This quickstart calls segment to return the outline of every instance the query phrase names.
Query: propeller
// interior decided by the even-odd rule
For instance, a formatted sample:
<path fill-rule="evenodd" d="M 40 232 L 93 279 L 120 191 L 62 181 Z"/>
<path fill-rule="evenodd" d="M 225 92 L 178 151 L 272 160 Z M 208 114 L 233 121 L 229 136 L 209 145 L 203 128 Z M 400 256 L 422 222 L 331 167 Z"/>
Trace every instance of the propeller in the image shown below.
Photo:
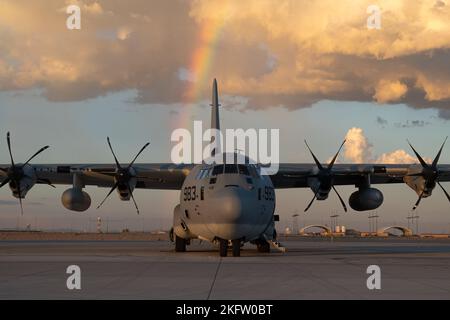
<path fill-rule="evenodd" d="M 308 211 L 311 206 L 320 193 L 324 193 L 328 194 L 332 188 L 338 197 L 345 212 L 347 212 L 347 208 L 342 198 L 339 193 L 336 189 L 333 184 L 334 175 L 332 169 L 337 158 L 342 148 L 346 141 L 345 139 L 327 167 L 323 167 L 322 165 L 309 146 L 305 139 L 305 143 L 313 158 L 319 170 L 317 174 L 309 177 L 314 177 L 318 179 L 319 183 L 318 187 L 312 199 L 308 205 L 305 209 L 304 212 Z"/>
<path fill-rule="evenodd" d="M 415 149 L 412 145 L 408 139 L 407 141 L 417 158 L 422 167 L 422 171 L 419 173 L 409 174 L 406 176 L 411 176 L 422 177 L 425 181 L 424 189 L 419 195 L 418 199 L 415 204 L 412 210 L 416 210 L 425 194 L 434 189 L 437 183 L 450 202 L 450 196 L 444 188 L 439 181 L 439 171 L 437 166 L 444 146 L 448 138 L 446 137 L 438 152 L 436 156 L 431 164 L 426 163 L 425 161 Z"/>
<path fill-rule="evenodd" d="M 101 203 L 98 205 L 97 209 L 99 209 L 107 199 L 111 195 L 113 191 L 119 188 L 119 190 L 124 190 L 128 191 L 136 209 L 138 215 L 139 213 L 139 209 L 133 195 L 134 186 L 130 186 L 130 182 L 133 178 L 137 178 L 134 171 L 132 167 L 134 163 L 139 156 L 150 143 L 148 142 L 143 146 L 131 162 L 126 168 L 122 167 L 117 158 L 111 145 L 109 137 L 107 137 L 107 142 L 115 161 L 116 165 L 116 169 L 114 178 L 115 182 L 113 186 L 108 193 Z"/>
<path fill-rule="evenodd" d="M 6 173 L 7 177 L 0 185 L 0 188 L 9 183 L 12 187 L 12 188 L 17 190 L 17 193 L 21 210 L 21 214 L 23 214 L 22 198 L 21 181 L 25 176 L 24 167 L 34 158 L 45 150 L 49 148 L 49 145 L 45 146 L 40 149 L 29 158 L 26 162 L 22 164 L 16 165 L 14 161 L 11 149 L 11 143 L 10 132 L 7 132 L 7 144 L 11 162 L 11 166 L 7 169 L 0 169 L 2 171 Z"/>

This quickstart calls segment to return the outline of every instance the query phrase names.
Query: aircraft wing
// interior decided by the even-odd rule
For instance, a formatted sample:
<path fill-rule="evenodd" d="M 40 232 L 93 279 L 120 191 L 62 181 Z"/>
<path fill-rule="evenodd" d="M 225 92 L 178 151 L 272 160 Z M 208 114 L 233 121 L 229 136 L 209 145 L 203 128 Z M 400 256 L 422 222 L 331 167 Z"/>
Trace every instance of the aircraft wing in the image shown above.
<path fill-rule="evenodd" d="M 91 185 L 101 187 L 112 187 L 114 183 L 115 164 L 32 164 L 36 174 L 38 184 L 69 185 L 73 184 L 73 175 L 77 174 L 82 180 L 84 185 Z M 334 180 L 334 185 L 356 185 L 369 175 L 371 184 L 405 183 L 403 179 L 414 165 L 404 164 L 335 164 L 333 168 Z M 172 190 L 180 190 L 184 180 L 194 166 L 193 164 L 185 164 L 177 165 L 170 163 L 156 163 L 154 164 L 134 164 L 132 168 L 136 170 L 137 182 L 136 188 L 147 189 Z M 270 176 L 275 188 L 279 189 L 294 188 L 309 188 L 308 179 L 313 178 L 317 171 L 317 167 L 313 164 L 284 163 L 279 165 L 278 173 Z M 450 165 L 438 165 L 440 182 L 450 181 Z M 0 165 L 0 184 L 6 177 L 6 171 L 9 165 Z"/>
<path fill-rule="evenodd" d="M 371 184 L 379 184 L 404 183 L 403 178 L 410 173 L 410 169 L 418 165 L 411 164 L 335 164 L 332 171 L 334 175 L 334 185 L 356 185 L 369 175 Z M 317 172 L 317 167 L 313 164 L 286 164 L 280 164 L 277 174 L 270 176 L 275 188 L 279 189 L 294 188 L 304 188 L 309 187 L 308 180 L 314 177 Z M 439 175 L 439 181 L 443 182 L 450 181 L 450 165 L 438 165 Z"/>
<path fill-rule="evenodd" d="M 101 187 L 112 187 L 114 184 L 114 177 L 116 165 L 114 164 L 32 164 L 37 178 L 36 184 L 71 185 L 73 182 L 73 175 L 76 173 L 84 185 L 91 185 Z M 134 164 L 132 168 L 136 171 L 137 181 L 136 188 L 149 189 L 172 190 L 180 190 L 183 182 L 185 178 L 193 167 L 193 165 L 175 165 L 171 163 L 158 163 L 156 164 Z M 0 184 L 6 177 L 6 171 L 9 165 L 0 165 Z"/>

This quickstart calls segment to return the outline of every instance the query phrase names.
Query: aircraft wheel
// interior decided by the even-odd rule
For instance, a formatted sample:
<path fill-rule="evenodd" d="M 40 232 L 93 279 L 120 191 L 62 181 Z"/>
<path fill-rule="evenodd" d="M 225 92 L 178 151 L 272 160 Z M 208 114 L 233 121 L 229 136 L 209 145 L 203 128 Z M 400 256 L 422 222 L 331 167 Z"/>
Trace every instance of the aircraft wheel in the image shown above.
<path fill-rule="evenodd" d="M 220 239 L 219 242 L 219 251 L 220 257 L 225 257 L 227 256 L 228 246 L 228 241 L 226 240 Z"/>
<path fill-rule="evenodd" d="M 270 253 L 270 244 L 266 241 L 262 241 L 264 242 L 261 242 L 257 244 L 257 248 L 258 252 L 265 253 Z"/>
<path fill-rule="evenodd" d="M 178 252 L 184 252 L 186 251 L 186 247 L 187 241 L 184 239 L 177 236 L 175 236 L 175 251 Z"/>
<path fill-rule="evenodd" d="M 232 249 L 233 257 L 238 257 L 240 256 L 241 246 L 241 240 L 239 239 L 235 239 L 237 240 L 232 240 Z"/>

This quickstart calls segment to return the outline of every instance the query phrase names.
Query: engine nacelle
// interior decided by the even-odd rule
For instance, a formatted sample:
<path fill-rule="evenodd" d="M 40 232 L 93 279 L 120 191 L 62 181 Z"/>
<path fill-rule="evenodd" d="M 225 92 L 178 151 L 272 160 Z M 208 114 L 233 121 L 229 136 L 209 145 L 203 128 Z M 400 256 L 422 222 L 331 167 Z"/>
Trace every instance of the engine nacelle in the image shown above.
<path fill-rule="evenodd" d="M 84 192 L 81 188 L 70 188 L 65 191 L 62 195 L 61 200 L 65 208 L 70 210 L 79 212 L 87 210 L 91 204 L 91 199 L 88 193 Z"/>
<path fill-rule="evenodd" d="M 377 189 L 368 187 L 370 188 L 364 188 L 352 193 L 349 199 L 349 203 L 352 209 L 356 211 L 362 211 L 373 210 L 377 208 L 382 204 L 384 199 L 383 195 L 381 191 Z"/>

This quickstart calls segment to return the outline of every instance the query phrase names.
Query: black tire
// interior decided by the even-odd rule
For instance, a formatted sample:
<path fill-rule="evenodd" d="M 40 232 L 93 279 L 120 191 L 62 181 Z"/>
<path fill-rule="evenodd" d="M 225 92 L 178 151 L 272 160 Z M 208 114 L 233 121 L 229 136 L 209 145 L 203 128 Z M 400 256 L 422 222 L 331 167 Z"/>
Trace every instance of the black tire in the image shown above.
<path fill-rule="evenodd" d="M 238 238 L 237 240 L 232 240 L 232 251 L 233 257 L 240 257 L 241 246 L 241 242 Z"/>
<path fill-rule="evenodd" d="M 263 253 L 270 253 L 270 244 L 266 241 L 262 241 L 257 244 L 257 248 L 258 252 Z"/>
<path fill-rule="evenodd" d="M 219 242 L 219 251 L 220 257 L 225 257 L 227 256 L 228 246 L 228 241 L 226 240 L 220 239 Z"/>
<path fill-rule="evenodd" d="M 184 239 L 177 236 L 175 236 L 175 251 L 178 252 L 185 252 L 186 250 L 186 245 L 187 241 Z"/>

